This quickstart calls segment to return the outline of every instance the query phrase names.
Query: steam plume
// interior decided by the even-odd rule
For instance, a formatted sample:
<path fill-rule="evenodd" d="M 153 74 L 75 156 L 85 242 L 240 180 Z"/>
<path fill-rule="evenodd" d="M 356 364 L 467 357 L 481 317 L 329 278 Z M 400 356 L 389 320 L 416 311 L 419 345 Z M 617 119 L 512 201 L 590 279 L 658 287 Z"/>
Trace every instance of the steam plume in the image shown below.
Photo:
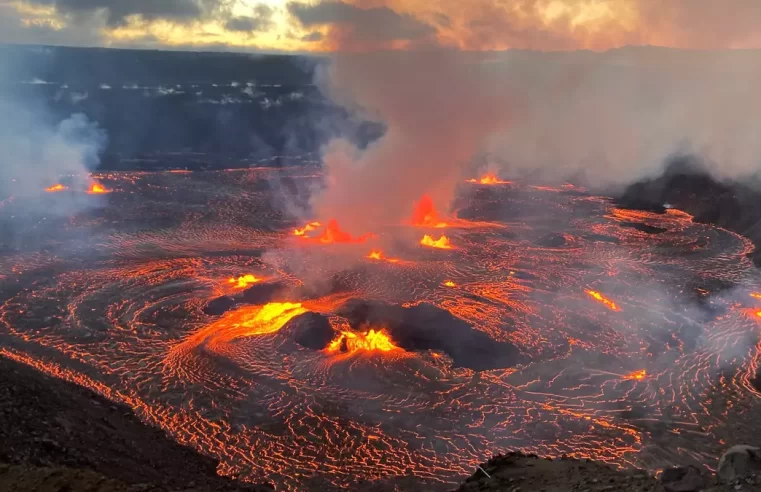
<path fill-rule="evenodd" d="M 758 52 L 697 52 L 647 48 L 632 48 L 599 54 L 575 53 L 552 55 L 510 53 L 498 61 L 519 104 L 511 108 L 516 113 L 511 125 L 491 140 L 490 150 L 507 163 L 513 176 L 527 173 L 547 179 L 561 180 L 573 176 L 581 178 L 589 185 L 599 187 L 627 184 L 638 179 L 659 175 L 670 158 L 687 155 L 699 158 L 710 172 L 720 178 L 738 179 L 757 173 L 761 165 L 761 144 L 758 118 L 761 102 L 756 96 L 761 78 L 761 64 L 757 62 Z"/>
<path fill-rule="evenodd" d="M 490 55 L 462 53 L 424 52 L 337 56 L 322 82 L 332 99 L 364 116 L 382 121 L 388 127 L 383 137 L 363 150 L 344 139 L 332 140 L 323 157 L 330 181 L 327 191 L 316 198 L 315 207 L 320 216 L 337 217 L 353 228 L 372 221 L 398 220 L 423 193 L 431 193 L 442 207 L 478 153 L 487 152 L 501 167 L 502 177 L 562 181 L 572 178 L 590 187 L 608 189 L 660 174 L 669 160 L 682 155 L 698 157 L 712 174 L 720 178 L 739 179 L 757 173 L 761 165 L 761 141 L 758 137 L 761 100 L 755 95 L 761 84 L 761 64 L 755 51 L 698 52 L 655 48 L 630 48 L 605 52 L 544 53 L 512 51 Z"/>
<path fill-rule="evenodd" d="M 3 196 L 30 198 L 43 194 L 45 189 L 63 176 L 84 176 L 99 164 L 98 154 L 103 147 L 106 139 L 104 132 L 84 115 L 76 114 L 61 121 L 49 112 L 43 101 L 14 93 L 14 74 L 20 72 L 9 61 L 0 59 L 0 73 L 8 83 L 0 88 L 0 112 L 5 116 L 0 124 L 0 191 Z M 53 214 L 57 213 L 70 214 L 86 204 L 82 201 L 68 200 L 62 197 L 55 209 L 39 210 L 40 213 Z M 30 200 L 30 206 L 34 205 L 34 200 Z"/>
<path fill-rule="evenodd" d="M 335 217 L 352 231 L 399 219 L 410 213 L 412 205 L 424 193 L 430 193 L 439 203 L 449 199 L 462 168 L 478 150 L 489 134 L 506 121 L 508 113 L 501 103 L 502 98 L 493 80 L 455 53 L 429 51 L 399 54 L 381 53 L 360 56 L 347 54 L 337 55 L 322 81 L 329 95 L 336 101 L 368 118 L 383 122 L 387 129 L 381 138 L 363 149 L 345 139 L 333 139 L 325 149 L 324 160 L 329 180 L 328 190 L 317 197 L 314 205 L 319 217 Z"/>

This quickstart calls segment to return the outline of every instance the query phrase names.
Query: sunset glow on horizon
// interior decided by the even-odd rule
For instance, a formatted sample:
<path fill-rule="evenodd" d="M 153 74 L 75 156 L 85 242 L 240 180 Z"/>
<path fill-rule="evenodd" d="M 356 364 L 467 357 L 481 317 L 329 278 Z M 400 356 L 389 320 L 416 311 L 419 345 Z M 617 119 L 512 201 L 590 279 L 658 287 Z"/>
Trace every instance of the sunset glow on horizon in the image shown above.
<path fill-rule="evenodd" d="M 761 35 L 751 24 L 734 22 L 738 18 L 754 18 L 750 10 L 745 17 L 738 9 L 754 10 L 744 5 L 692 4 L 686 1 L 676 1 L 667 9 L 646 0 L 530 0 L 518 3 L 473 0 L 465 10 L 459 0 L 375 0 L 371 2 L 356 0 L 234 0 L 228 3 L 216 1 L 181 0 L 142 12 L 140 5 L 125 6 L 113 0 L 95 0 L 84 6 L 69 2 L 35 3 L 28 0 L 12 0 L 0 6 L 0 14 L 19 27 L 0 34 L 0 42 L 21 42 L 26 29 L 32 38 L 33 29 L 44 29 L 63 44 L 88 45 L 183 49 L 210 48 L 224 50 L 295 52 L 364 51 L 378 49 L 411 49 L 432 44 L 469 51 L 503 50 L 513 48 L 549 51 L 586 49 L 600 51 L 631 45 L 648 45 L 701 49 L 761 48 Z M 711 33 L 697 27 L 712 25 Z"/>

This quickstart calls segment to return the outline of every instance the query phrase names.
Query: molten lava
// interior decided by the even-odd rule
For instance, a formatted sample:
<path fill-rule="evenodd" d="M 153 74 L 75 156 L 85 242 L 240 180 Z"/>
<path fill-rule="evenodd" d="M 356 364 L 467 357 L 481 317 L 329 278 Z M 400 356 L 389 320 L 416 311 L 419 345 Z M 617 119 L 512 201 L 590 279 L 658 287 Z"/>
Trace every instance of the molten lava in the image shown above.
<path fill-rule="evenodd" d="M 456 287 L 456 283 L 450 280 L 448 281 L 443 282 L 443 285 L 447 287 Z"/>
<path fill-rule="evenodd" d="M 272 303 L 261 306 L 248 306 L 228 313 L 219 320 L 198 333 L 204 338 L 212 336 L 218 341 L 231 341 L 237 338 L 255 335 L 274 333 L 279 331 L 289 320 L 308 311 L 299 303 L 286 303 Z"/>
<path fill-rule="evenodd" d="M 449 239 L 445 236 L 441 236 L 438 240 L 434 240 L 431 236 L 427 235 L 426 234 L 420 242 L 421 245 L 434 248 L 443 249 L 452 249 Z"/>
<path fill-rule="evenodd" d="M 751 292 L 750 296 L 757 299 L 761 299 L 761 293 L 754 293 L 756 292 L 752 293 Z"/>
<path fill-rule="evenodd" d="M 345 352 L 368 351 L 388 352 L 400 349 L 392 341 L 390 337 L 382 330 L 377 331 L 371 328 L 367 333 L 356 333 L 348 331 L 343 331 L 338 337 L 333 340 L 327 348 L 327 352 Z"/>
<path fill-rule="evenodd" d="M 304 228 L 294 230 L 294 235 L 297 236 L 304 236 L 307 235 L 305 234 L 314 230 L 322 225 L 320 222 L 312 222 L 307 224 L 303 227 Z"/>
<path fill-rule="evenodd" d="M 93 183 L 88 190 L 87 193 L 92 194 L 101 194 L 108 193 L 108 190 L 102 185 L 98 183 Z"/>
<path fill-rule="evenodd" d="M 621 309 L 612 301 L 603 296 L 602 294 L 596 291 L 588 290 L 587 289 L 586 293 L 593 298 L 603 304 L 609 309 L 613 311 L 621 311 Z"/>
<path fill-rule="evenodd" d="M 54 185 L 49 187 L 44 190 L 47 192 L 57 192 L 65 190 L 66 188 L 64 185 L 60 184 L 56 184 Z"/>
<path fill-rule="evenodd" d="M 499 179 L 494 173 L 490 173 L 478 179 L 472 179 L 468 180 L 469 183 L 473 183 L 485 185 L 510 184 L 510 181 L 506 181 Z"/>
<path fill-rule="evenodd" d="M 647 374 L 646 370 L 642 369 L 643 370 L 638 370 L 628 374 L 624 376 L 624 379 L 629 380 L 644 380 L 647 375 Z"/>
<path fill-rule="evenodd" d="M 396 258 L 387 258 L 383 252 L 375 250 L 368 254 L 367 257 L 369 259 L 379 261 L 385 261 L 391 263 L 398 263 L 401 261 Z"/>
<path fill-rule="evenodd" d="M 424 195 L 416 205 L 413 213 L 412 224 L 417 226 L 439 228 L 445 228 L 449 225 L 445 222 L 441 221 L 436 210 L 432 200 L 428 195 Z"/>
<path fill-rule="evenodd" d="M 247 274 L 237 278 L 231 278 L 227 281 L 231 284 L 233 284 L 233 287 L 237 289 L 242 289 L 252 284 L 257 283 L 262 281 L 262 279 L 255 276 L 251 274 Z"/>
<path fill-rule="evenodd" d="M 368 240 L 373 234 L 368 234 L 355 238 L 348 233 L 342 230 L 335 219 L 332 219 L 318 239 L 322 243 L 326 244 L 341 243 L 362 243 Z"/>

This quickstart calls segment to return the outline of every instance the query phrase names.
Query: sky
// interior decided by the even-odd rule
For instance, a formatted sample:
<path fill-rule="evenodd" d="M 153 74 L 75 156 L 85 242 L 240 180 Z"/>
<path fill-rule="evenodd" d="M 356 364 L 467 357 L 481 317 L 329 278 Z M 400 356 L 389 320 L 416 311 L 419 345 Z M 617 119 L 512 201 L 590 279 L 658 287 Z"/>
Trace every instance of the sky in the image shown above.
<path fill-rule="evenodd" d="M 0 42 L 83 46 L 283 52 L 316 52 L 412 49 L 440 46 L 469 51 L 502 50 L 511 48 L 556 51 L 584 49 L 602 51 L 628 45 L 653 45 L 680 48 L 709 49 L 761 48 L 761 30 L 756 22 L 761 16 L 761 0 L 334 0 L 0 0 Z"/>

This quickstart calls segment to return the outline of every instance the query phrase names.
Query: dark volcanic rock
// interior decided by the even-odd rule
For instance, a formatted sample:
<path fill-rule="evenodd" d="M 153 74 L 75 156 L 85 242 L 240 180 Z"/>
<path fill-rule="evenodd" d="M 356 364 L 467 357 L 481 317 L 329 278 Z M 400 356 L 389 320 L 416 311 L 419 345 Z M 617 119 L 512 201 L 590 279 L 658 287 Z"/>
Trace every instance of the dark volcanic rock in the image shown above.
<path fill-rule="evenodd" d="M 512 452 L 504 455 L 495 456 L 475 469 L 474 473 L 458 488 L 456 492 L 532 492 L 536 491 L 555 492 L 583 491 L 592 492 L 664 492 L 664 488 L 652 477 L 642 470 L 616 470 L 601 463 L 585 460 L 570 459 L 564 456 L 558 459 L 540 458 L 535 455 L 529 455 L 518 452 Z"/>
<path fill-rule="evenodd" d="M 619 225 L 622 227 L 635 229 L 641 232 L 644 232 L 650 234 L 659 234 L 667 231 L 667 229 L 662 228 L 640 223 L 634 222 L 621 222 Z"/>
<path fill-rule="evenodd" d="M 255 284 L 242 292 L 241 297 L 244 302 L 254 304 L 264 304 L 278 301 L 285 300 L 285 294 L 288 290 L 288 287 L 284 284 L 280 282 L 267 282 Z"/>
<path fill-rule="evenodd" d="M 248 485 L 217 476 L 215 461 L 173 441 L 161 430 L 143 424 L 130 408 L 110 401 L 87 389 L 43 374 L 25 365 L 0 356 L 0 461 L 20 466 L 4 470 L 14 476 L 10 487 L 1 490 L 23 490 L 26 486 L 34 490 L 45 490 L 46 484 L 57 484 L 52 490 L 120 490 L 115 482 L 129 484 L 150 484 L 141 489 L 159 491 L 193 489 L 206 491 L 269 490 L 268 487 Z M 85 488 L 79 485 L 90 483 L 105 485 L 84 470 L 90 470 L 114 482 L 114 489 Z M 50 467 L 58 467 L 54 477 L 49 476 Z M 72 480 L 62 481 L 67 475 Z"/>
<path fill-rule="evenodd" d="M 225 313 L 234 307 L 237 303 L 235 299 L 231 297 L 227 296 L 223 296 L 218 298 L 211 301 L 204 307 L 203 312 L 208 315 L 212 315 L 217 316 L 221 315 Z"/>
<path fill-rule="evenodd" d="M 556 248 L 564 246 L 568 243 L 565 238 L 562 234 L 554 233 L 550 233 L 538 239 L 535 243 L 541 246 Z"/>
<path fill-rule="evenodd" d="M 717 471 L 717 478 L 723 482 L 730 482 L 739 478 L 743 478 L 753 474 L 757 474 L 761 472 L 761 448 L 745 445 L 736 445 L 727 450 L 720 459 Z"/>
<path fill-rule="evenodd" d="M 639 182 L 629 186 L 616 202 L 637 209 L 648 210 L 652 208 L 648 204 L 669 204 L 694 216 L 695 222 L 714 224 L 749 238 L 758 248 L 750 255 L 757 267 L 761 265 L 761 251 L 758 247 L 761 243 L 761 209 L 757 205 L 761 200 L 761 183 L 719 182 L 701 169 L 683 161 L 673 163 L 662 176 L 656 179 Z"/>
<path fill-rule="evenodd" d="M 615 203 L 619 208 L 651 212 L 661 214 L 665 214 L 667 210 L 663 203 L 649 200 L 638 196 L 640 189 L 634 186 L 626 191 L 624 195 L 616 199 Z"/>
<path fill-rule="evenodd" d="M 660 480 L 663 485 L 666 492 L 697 492 L 704 489 L 707 481 L 698 467 L 691 466 L 685 467 L 677 467 L 665 468 L 661 476 Z"/>
<path fill-rule="evenodd" d="M 603 235 L 597 234 L 588 234 L 582 237 L 587 241 L 598 242 L 604 242 L 614 244 L 620 244 L 620 239 L 610 236 Z"/>
<path fill-rule="evenodd" d="M 330 342 L 335 338 L 336 334 L 327 317 L 317 313 L 309 312 L 293 318 L 281 329 L 281 332 L 293 340 L 301 346 L 315 350 L 321 350 L 327 347 Z"/>
<path fill-rule="evenodd" d="M 452 359 L 455 367 L 466 367 L 477 371 L 511 367 L 522 362 L 523 358 L 515 346 L 507 342 L 497 342 L 484 333 L 473 328 L 469 324 L 446 311 L 429 304 L 422 304 L 408 308 L 377 302 L 370 302 L 356 299 L 349 301 L 339 310 L 339 314 L 347 318 L 352 328 L 359 330 L 366 326 L 385 326 L 395 343 L 406 350 L 436 350 L 446 352 Z"/>

